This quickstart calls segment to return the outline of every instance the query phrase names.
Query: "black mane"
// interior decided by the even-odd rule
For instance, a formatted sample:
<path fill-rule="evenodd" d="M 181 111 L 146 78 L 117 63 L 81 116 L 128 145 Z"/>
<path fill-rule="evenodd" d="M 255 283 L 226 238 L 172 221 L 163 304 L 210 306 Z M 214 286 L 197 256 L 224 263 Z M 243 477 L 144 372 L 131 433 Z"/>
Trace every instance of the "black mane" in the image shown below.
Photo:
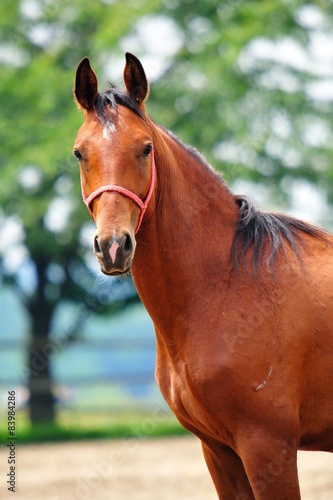
<path fill-rule="evenodd" d="M 110 124 L 110 114 L 108 111 L 109 107 L 116 109 L 117 105 L 121 105 L 129 109 L 141 118 L 146 119 L 140 108 L 139 104 L 125 91 L 115 86 L 111 85 L 111 87 L 104 92 L 98 94 L 96 99 L 94 103 L 94 108 L 102 124 L 105 125 Z"/>
<path fill-rule="evenodd" d="M 266 260 L 267 267 L 270 267 L 273 263 L 278 251 L 284 248 L 285 242 L 289 245 L 298 258 L 300 245 L 305 243 L 302 233 L 324 240 L 328 235 L 325 231 L 310 224 L 288 215 L 262 212 L 255 207 L 251 199 L 245 196 L 235 196 L 235 201 L 240 207 L 238 223 L 232 244 L 231 255 L 233 266 L 238 269 L 241 263 L 246 267 L 246 253 L 251 245 L 253 249 L 252 260 L 252 269 L 256 272 L 258 271 L 263 258 L 263 253 L 265 245 L 268 241 L 270 252 Z"/>

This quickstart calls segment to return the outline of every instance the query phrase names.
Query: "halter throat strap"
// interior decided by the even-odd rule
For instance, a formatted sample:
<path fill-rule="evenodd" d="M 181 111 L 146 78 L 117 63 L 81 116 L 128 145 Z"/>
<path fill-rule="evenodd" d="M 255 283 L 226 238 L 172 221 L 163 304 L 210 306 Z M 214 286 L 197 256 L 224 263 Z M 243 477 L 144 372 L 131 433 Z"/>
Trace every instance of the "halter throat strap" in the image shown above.
<path fill-rule="evenodd" d="M 155 186 L 156 180 L 156 168 L 155 163 L 154 152 L 152 149 L 151 154 L 151 176 L 149 188 L 145 198 L 142 200 L 134 193 L 127 189 L 117 185 L 105 185 L 101 186 L 94 191 L 87 197 L 85 196 L 81 178 L 81 185 L 82 197 L 85 204 L 86 205 L 93 220 L 95 219 L 92 209 L 92 204 L 95 199 L 101 195 L 106 192 L 117 192 L 130 199 L 140 208 L 140 213 L 137 225 L 135 231 L 135 235 L 140 228 L 142 221 L 153 192 Z"/>

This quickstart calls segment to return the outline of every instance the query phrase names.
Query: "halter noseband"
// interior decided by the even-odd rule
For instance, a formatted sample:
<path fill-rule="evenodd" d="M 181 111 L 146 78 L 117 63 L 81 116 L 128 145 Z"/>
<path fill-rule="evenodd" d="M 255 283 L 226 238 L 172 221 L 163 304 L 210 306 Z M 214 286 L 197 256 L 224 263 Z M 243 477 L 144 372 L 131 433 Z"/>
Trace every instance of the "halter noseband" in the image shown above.
<path fill-rule="evenodd" d="M 93 220 L 95 220 L 93 212 L 91 208 L 92 202 L 98 197 L 105 192 L 117 192 L 132 200 L 133 202 L 137 204 L 140 209 L 140 214 L 137 225 L 135 230 L 135 234 L 137 233 L 140 227 L 146 210 L 154 189 L 156 181 L 156 169 L 155 165 L 154 152 L 152 148 L 151 155 L 152 158 L 151 163 L 151 174 L 150 185 L 146 196 L 143 202 L 136 194 L 135 194 L 127 189 L 117 185 L 104 185 L 98 188 L 94 191 L 87 197 L 85 195 L 83 190 L 82 181 L 81 184 L 82 198 L 89 211 L 90 214 Z"/>

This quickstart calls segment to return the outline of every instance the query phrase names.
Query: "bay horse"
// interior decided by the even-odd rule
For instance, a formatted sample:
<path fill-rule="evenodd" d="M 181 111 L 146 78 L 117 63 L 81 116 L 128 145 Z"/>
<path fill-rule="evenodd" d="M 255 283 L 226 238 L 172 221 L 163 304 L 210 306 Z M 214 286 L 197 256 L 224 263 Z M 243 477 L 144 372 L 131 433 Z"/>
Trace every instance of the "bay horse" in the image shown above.
<path fill-rule="evenodd" d="M 136 57 L 127 52 L 124 73 L 125 91 L 113 86 L 99 94 L 97 78 L 86 57 L 77 67 L 74 92 L 78 106 L 84 111 L 84 121 L 75 139 L 74 154 L 79 161 L 83 199 L 96 225 L 93 248 L 103 274 L 115 276 L 131 272 L 140 297 L 153 321 L 157 338 L 156 379 L 163 396 L 182 425 L 201 439 L 205 459 L 220 499 L 296 500 L 300 498 L 297 468 L 297 449 L 333 451 L 333 237 L 322 230 L 290 216 L 259 211 L 247 196 L 235 196 L 223 180 L 194 148 L 185 145 L 172 133 L 154 122 L 144 110 L 149 87 L 142 65 Z"/>

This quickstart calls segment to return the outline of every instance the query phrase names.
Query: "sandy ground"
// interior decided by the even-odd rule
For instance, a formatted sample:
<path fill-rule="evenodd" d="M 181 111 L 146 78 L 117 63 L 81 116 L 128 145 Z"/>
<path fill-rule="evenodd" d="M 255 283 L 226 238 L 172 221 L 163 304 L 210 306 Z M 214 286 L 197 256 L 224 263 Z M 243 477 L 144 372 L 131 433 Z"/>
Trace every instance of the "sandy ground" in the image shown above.
<path fill-rule="evenodd" d="M 7 449 L 1 448 L 0 453 L 0 498 L 20 500 L 144 500 L 216 500 L 217 498 L 204 462 L 199 441 L 191 437 L 169 439 L 147 440 L 142 439 L 97 441 L 22 446 L 17 448 L 16 493 L 7 492 L 5 474 L 7 470 Z M 323 453 L 299 452 L 299 471 L 303 500 L 333 500 L 333 454 Z"/>

